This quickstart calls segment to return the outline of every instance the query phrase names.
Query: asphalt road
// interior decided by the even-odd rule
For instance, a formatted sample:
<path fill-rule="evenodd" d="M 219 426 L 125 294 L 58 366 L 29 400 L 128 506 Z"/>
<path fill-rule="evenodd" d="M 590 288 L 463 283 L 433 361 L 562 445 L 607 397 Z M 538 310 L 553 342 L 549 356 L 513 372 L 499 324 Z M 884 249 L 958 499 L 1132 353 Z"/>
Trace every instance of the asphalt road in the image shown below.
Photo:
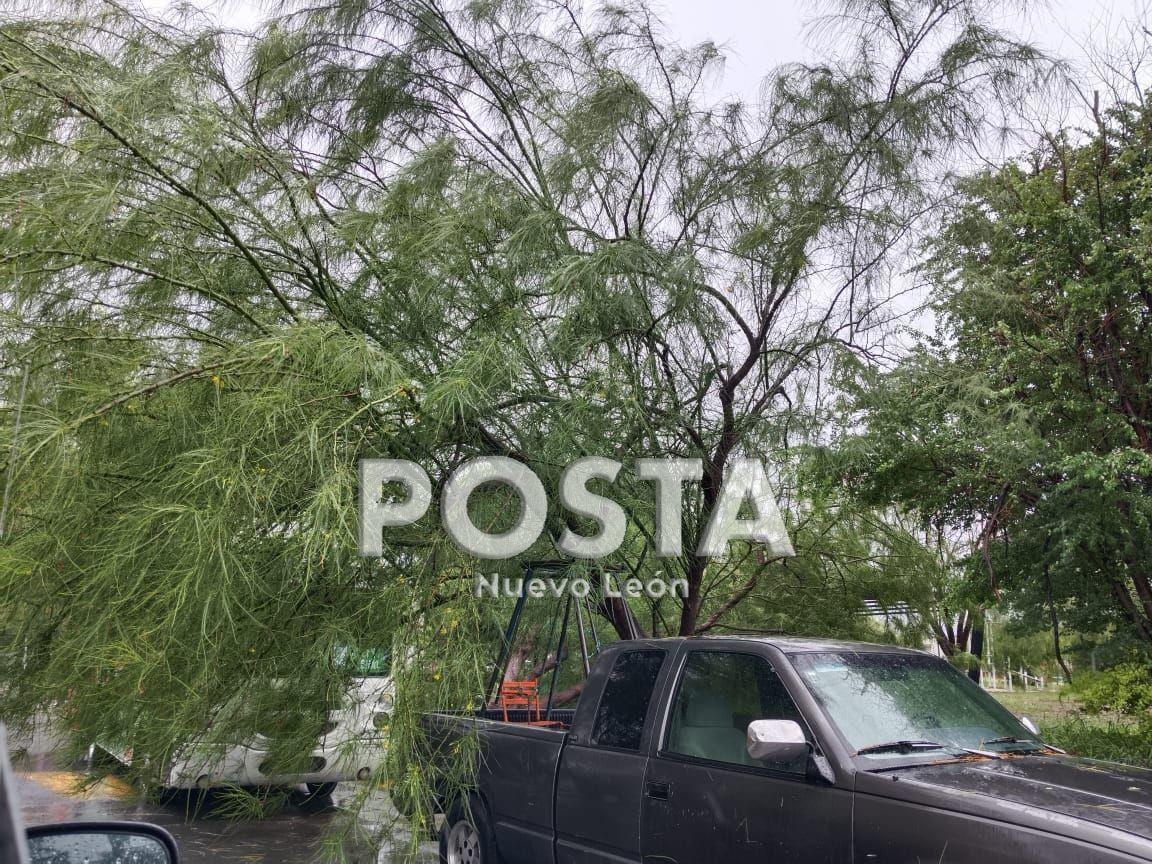
<path fill-rule="evenodd" d="M 348 816 L 341 805 L 350 802 L 355 789 L 339 787 L 330 800 L 302 809 L 288 804 L 272 815 L 238 820 L 226 816 L 227 799 L 182 797 L 164 805 L 146 800 L 129 784 L 113 776 L 85 788 L 83 773 L 58 766 L 50 753 L 22 758 L 14 766 L 25 824 L 61 821 L 111 819 L 153 822 L 168 829 L 179 843 L 183 864 L 242 862 L 249 864 L 308 864 L 331 860 L 331 843 Z M 394 844 L 402 844 L 406 838 L 384 793 L 374 794 L 361 813 L 357 826 L 370 833 L 384 829 Z M 345 840 L 336 844 L 348 864 L 399 864 L 403 857 L 386 849 L 378 853 L 365 841 Z M 421 864 L 437 860 L 432 844 L 422 844 Z"/>

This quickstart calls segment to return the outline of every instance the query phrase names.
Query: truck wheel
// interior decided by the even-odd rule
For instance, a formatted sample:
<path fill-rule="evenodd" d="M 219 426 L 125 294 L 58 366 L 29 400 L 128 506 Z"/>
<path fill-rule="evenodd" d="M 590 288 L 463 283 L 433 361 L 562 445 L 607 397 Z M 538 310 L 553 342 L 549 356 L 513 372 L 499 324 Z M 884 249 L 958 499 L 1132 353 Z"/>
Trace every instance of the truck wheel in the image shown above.
<path fill-rule="evenodd" d="M 312 783 L 306 784 L 308 793 L 308 798 L 312 800 L 320 798 L 329 798 L 337 787 L 337 783 L 333 782 L 326 782 L 324 783 Z"/>
<path fill-rule="evenodd" d="M 306 811 L 313 811 L 327 809 L 331 804 L 331 795 L 338 784 L 330 782 L 328 783 L 305 783 L 306 791 L 294 790 L 289 794 L 289 800 L 296 806 Z"/>
<path fill-rule="evenodd" d="M 453 805 L 441 829 L 439 847 L 439 859 L 442 864 L 501 864 L 491 830 L 481 804 L 474 796 L 468 808 L 459 804 Z"/>

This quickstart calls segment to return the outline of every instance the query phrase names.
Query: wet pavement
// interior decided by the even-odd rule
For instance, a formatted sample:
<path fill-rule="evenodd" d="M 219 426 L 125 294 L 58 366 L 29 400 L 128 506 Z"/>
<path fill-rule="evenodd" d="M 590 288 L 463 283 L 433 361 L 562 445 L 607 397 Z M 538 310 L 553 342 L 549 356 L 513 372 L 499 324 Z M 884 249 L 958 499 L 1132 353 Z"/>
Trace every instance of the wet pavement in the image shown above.
<path fill-rule="evenodd" d="M 348 825 L 347 811 L 340 805 L 351 804 L 357 790 L 351 785 L 340 785 L 332 797 L 302 808 L 285 802 L 276 813 L 255 818 L 229 818 L 229 808 L 236 800 L 227 796 L 180 795 L 164 804 L 148 800 L 133 786 L 114 776 L 86 785 L 84 771 L 60 766 L 50 753 L 19 758 L 14 765 L 25 824 L 80 820 L 122 820 L 151 822 L 163 826 L 177 839 L 183 864 L 204 864 L 220 862 L 247 862 L 251 864 L 306 864 L 341 859 L 352 864 L 399 864 L 405 857 L 387 850 L 378 852 L 362 840 L 339 839 Z M 407 838 L 384 792 L 370 796 L 356 825 L 370 833 L 385 828 L 393 848 L 400 848 Z M 434 845 L 422 844 L 419 864 L 436 860 Z M 333 843 L 340 854 L 333 859 Z"/>

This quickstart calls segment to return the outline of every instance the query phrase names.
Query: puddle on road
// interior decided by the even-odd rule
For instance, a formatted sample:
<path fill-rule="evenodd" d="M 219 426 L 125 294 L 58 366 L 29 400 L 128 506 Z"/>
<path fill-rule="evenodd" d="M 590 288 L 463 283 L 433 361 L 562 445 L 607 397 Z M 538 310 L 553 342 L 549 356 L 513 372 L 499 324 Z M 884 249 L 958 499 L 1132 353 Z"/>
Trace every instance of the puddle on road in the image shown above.
<path fill-rule="evenodd" d="M 101 799 L 128 800 L 137 796 L 137 792 L 131 784 L 121 778 L 110 776 L 94 782 L 82 773 L 65 771 L 39 771 L 35 772 L 16 772 L 21 778 L 35 783 L 51 792 L 72 798 L 84 800 L 97 800 Z"/>

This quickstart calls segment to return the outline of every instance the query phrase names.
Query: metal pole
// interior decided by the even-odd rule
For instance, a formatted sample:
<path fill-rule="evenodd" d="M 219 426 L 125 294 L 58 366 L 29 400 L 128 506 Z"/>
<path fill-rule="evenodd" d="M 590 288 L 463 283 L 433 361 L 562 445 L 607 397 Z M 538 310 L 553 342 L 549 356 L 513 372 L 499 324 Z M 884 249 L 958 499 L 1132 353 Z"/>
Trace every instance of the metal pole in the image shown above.
<path fill-rule="evenodd" d="M 560 618 L 560 614 L 559 610 L 555 610 L 550 621 L 548 636 L 545 645 L 545 655 L 541 665 L 545 664 L 547 660 L 547 650 L 551 645 L 556 632 L 557 624 Z"/>
<path fill-rule="evenodd" d="M 619 605 L 622 610 L 627 622 L 629 635 L 631 639 L 639 639 L 638 625 L 630 608 L 621 595 L 611 599 L 619 602 Z M 618 595 L 620 592 L 620 584 L 614 573 L 610 573 L 611 578 L 614 580 Z"/>
<path fill-rule="evenodd" d="M 562 650 L 565 644 L 570 611 L 572 603 L 572 596 L 569 592 L 565 605 L 565 610 L 559 639 L 557 645 L 554 665 L 551 678 L 545 716 L 545 720 L 551 720 L 554 696 L 558 673 L 561 661 Z"/>
<path fill-rule="evenodd" d="M 26 365 L 23 374 L 16 408 L 8 463 L 6 473 L 6 478 L 2 502 L 0 502 L 0 539 L 4 536 L 5 523 L 10 493 L 15 471 L 15 463 L 24 402 L 30 367 Z"/>
<path fill-rule="evenodd" d="M 595 652 L 598 656 L 602 647 L 599 637 L 598 631 L 596 630 L 594 614 L 590 605 L 588 607 L 589 623 L 589 627 L 592 633 Z M 584 599 L 585 604 L 589 604 L 590 602 L 587 598 Z"/>
<path fill-rule="evenodd" d="M 502 647 L 485 692 L 485 707 L 492 702 L 493 690 L 498 680 L 502 680 L 506 665 L 510 656 L 512 641 L 518 628 L 519 622 L 526 598 L 522 584 L 520 595 L 517 600 L 514 609 L 504 636 Z"/>
<path fill-rule="evenodd" d="M 576 611 L 579 634 L 579 642 L 583 669 L 586 679 L 590 673 L 590 665 L 586 635 L 584 627 L 584 623 L 581 608 L 583 601 L 576 604 Z"/>

